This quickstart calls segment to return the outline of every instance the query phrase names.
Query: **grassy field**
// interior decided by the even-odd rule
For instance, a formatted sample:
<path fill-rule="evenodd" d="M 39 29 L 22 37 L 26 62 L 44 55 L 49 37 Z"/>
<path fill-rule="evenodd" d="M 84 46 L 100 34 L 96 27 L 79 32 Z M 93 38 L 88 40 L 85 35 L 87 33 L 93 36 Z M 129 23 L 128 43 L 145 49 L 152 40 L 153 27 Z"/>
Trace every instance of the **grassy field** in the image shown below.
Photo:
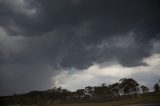
<path fill-rule="evenodd" d="M 111 101 L 100 103 L 80 103 L 66 104 L 54 104 L 48 106 L 122 106 L 134 104 L 149 103 L 160 103 L 160 96 L 140 96 L 138 97 L 133 97 L 125 99 Z"/>

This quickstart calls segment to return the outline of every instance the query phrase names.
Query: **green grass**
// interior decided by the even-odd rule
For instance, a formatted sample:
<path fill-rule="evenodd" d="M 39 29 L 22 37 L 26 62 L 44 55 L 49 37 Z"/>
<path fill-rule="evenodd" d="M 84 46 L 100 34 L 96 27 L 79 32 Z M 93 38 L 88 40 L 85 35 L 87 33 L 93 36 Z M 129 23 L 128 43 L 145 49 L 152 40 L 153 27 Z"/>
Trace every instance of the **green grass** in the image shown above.
<path fill-rule="evenodd" d="M 125 99 L 116 100 L 100 103 L 79 103 L 65 104 L 54 104 L 48 106 L 121 106 L 133 104 L 146 103 L 160 103 L 160 98 L 159 100 L 160 96 L 139 96 L 137 97 L 132 97 Z"/>

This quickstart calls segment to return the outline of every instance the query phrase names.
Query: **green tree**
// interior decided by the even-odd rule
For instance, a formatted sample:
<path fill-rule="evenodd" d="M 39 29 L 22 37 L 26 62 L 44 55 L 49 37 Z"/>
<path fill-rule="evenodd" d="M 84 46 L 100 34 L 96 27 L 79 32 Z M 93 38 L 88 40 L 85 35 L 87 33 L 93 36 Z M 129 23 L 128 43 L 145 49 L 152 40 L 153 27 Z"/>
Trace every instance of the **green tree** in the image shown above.
<path fill-rule="evenodd" d="M 126 79 L 128 78 L 123 78 L 121 79 L 120 80 L 120 85 L 121 93 L 125 94 L 126 95 L 135 94 L 139 93 L 139 85 L 134 79 L 130 78 Z"/>
<path fill-rule="evenodd" d="M 104 90 L 101 86 L 98 86 L 94 87 L 94 95 L 104 95 Z"/>
<path fill-rule="evenodd" d="M 92 96 L 93 96 L 94 90 L 94 88 L 90 86 L 86 86 L 88 87 L 85 87 L 85 91 L 87 95 Z"/>
<path fill-rule="evenodd" d="M 79 100 L 84 98 L 85 96 L 85 90 L 83 89 L 78 89 L 76 92 L 76 94 Z"/>
<path fill-rule="evenodd" d="M 119 83 L 115 83 L 109 86 L 109 87 L 113 96 L 118 96 L 119 94 L 120 89 L 118 88 L 120 88 L 120 84 Z"/>
<path fill-rule="evenodd" d="M 154 92 L 159 92 L 160 90 L 159 84 L 157 82 L 154 86 Z"/>
<path fill-rule="evenodd" d="M 150 91 L 149 90 L 146 86 L 142 85 L 141 87 L 140 85 L 140 90 L 141 88 L 142 93 L 146 93 Z"/>

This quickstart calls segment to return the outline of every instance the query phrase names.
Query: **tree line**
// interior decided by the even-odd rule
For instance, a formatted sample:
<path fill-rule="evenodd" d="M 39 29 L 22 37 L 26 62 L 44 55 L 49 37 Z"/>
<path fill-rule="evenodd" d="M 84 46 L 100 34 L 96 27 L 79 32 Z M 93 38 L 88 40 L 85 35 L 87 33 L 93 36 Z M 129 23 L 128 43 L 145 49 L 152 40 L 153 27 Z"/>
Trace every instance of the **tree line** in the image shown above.
<path fill-rule="evenodd" d="M 24 94 L 18 94 L 20 95 L 15 94 L 12 96 L 10 96 L 0 97 L 0 104 L 6 104 L 4 105 L 11 104 L 41 104 L 46 103 L 50 104 L 55 103 L 63 103 L 82 102 L 100 101 L 105 100 L 110 100 L 113 98 L 118 98 L 126 96 L 133 96 L 144 95 L 149 93 L 149 91 L 148 87 L 139 84 L 138 82 L 131 78 L 122 78 L 117 82 L 110 85 L 102 84 L 101 85 L 92 87 L 93 86 L 88 86 L 83 89 L 77 89 L 77 90 L 73 92 L 68 90 L 61 87 L 55 87 L 51 89 L 44 91 L 32 91 L 28 93 Z M 157 93 L 160 91 L 160 88 L 158 83 L 154 85 L 154 92 Z"/>

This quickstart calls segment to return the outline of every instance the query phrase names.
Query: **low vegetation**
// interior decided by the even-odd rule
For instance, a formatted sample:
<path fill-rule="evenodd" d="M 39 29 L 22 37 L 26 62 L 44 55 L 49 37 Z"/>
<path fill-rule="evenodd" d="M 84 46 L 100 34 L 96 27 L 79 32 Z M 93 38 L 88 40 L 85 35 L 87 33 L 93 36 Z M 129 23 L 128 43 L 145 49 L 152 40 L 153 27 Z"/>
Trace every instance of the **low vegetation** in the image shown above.
<path fill-rule="evenodd" d="M 160 99 L 160 88 L 158 83 L 154 85 L 154 92 L 149 92 L 149 90 L 146 86 L 142 85 L 141 86 L 138 82 L 131 78 L 122 78 L 117 82 L 111 85 L 102 84 L 99 86 L 93 86 L 95 87 L 88 86 L 83 89 L 79 89 L 74 92 L 72 92 L 66 89 L 64 89 L 60 87 L 55 87 L 51 89 L 44 91 L 32 91 L 28 93 L 24 94 L 18 94 L 20 95 L 15 94 L 11 96 L 6 96 L 0 97 L 0 103 L 2 106 L 11 105 L 41 105 L 46 106 L 44 105 L 51 106 L 57 105 L 64 106 L 75 106 L 75 104 L 81 106 L 89 106 L 90 104 L 93 106 L 113 106 L 119 105 L 117 106 L 128 104 L 142 103 L 153 102 L 160 102 L 159 97 Z"/>

